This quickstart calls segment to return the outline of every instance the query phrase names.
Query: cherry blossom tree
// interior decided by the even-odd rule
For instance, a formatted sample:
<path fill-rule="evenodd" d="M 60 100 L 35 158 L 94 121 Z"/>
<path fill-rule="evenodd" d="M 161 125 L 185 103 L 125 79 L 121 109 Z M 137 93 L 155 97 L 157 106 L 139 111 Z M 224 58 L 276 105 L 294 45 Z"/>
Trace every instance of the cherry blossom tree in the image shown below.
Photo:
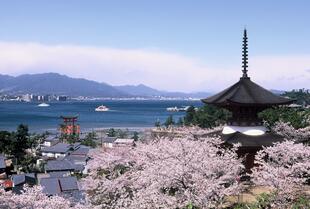
<path fill-rule="evenodd" d="M 89 200 L 93 205 L 97 205 L 103 208 L 181 208 L 189 204 L 197 206 L 201 208 L 216 207 L 223 202 L 226 196 L 236 194 L 241 190 L 238 180 L 243 167 L 235 152 L 237 148 L 227 149 L 221 148 L 222 141 L 216 138 L 204 138 L 198 139 L 190 136 L 191 134 L 187 133 L 188 137 L 171 140 L 166 138 L 159 138 L 147 143 L 138 143 L 136 147 L 132 148 L 117 148 L 93 153 L 93 160 L 89 163 L 90 175 L 84 181 L 84 186 L 88 193 Z"/>
<path fill-rule="evenodd" d="M 283 136 L 288 139 L 293 139 L 297 141 L 304 142 L 310 142 L 310 126 L 308 126 L 304 128 L 296 129 L 289 123 L 280 121 L 281 122 L 277 122 L 273 128 L 274 131 L 279 134 Z"/>
<path fill-rule="evenodd" d="M 38 186 L 32 187 L 25 186 L 24 191 L 20 194 L 16 194 L 10 191 L 6 192 L 4 190 L 0 190 L 0 208 L 4 208 L 11 209 L 9 208 L 24 209 L 60 209 L 58 208 L 67 209 L 72 208 L 79 209 L 86 208 L 84 209 L 91 208 L 86 205 L 82 205 L 78 203 L 74 204 L 69 200 L 59 196 L 53 196 L 49 197 L 44 193 L 42 192 L 42 188 Z"/>
<path fill-rule="evenodd" d="M 212 133 L 218 132 L 222 131 L 223 127 L 224 126 L 219 126 L 211 129 L 205 128 L 203 129 L 197 126 L 184 126 L 180 127 L 175 126 L 171 126 L 167 127 L 157 127 L 151 130 L 151 137 L 145 140 L 152 140 L 157 137 L 164 137 L 172 139 L 178 138 L 191 137 L 199 138 L 210 135 Z"/>
<path fill-rule="evenodd" d="M 281 143 L 277 143 L 271 147 L 267 147 L 257 153 L 256 158 L 256 163 L 259 165 L 251 170 L 253 171 L 252 176 L 253 180 L 256 185 L 263 185 L 271 187 L 275 195 L 274 204 L 279 205 L 283 208 L 292 201 L 293 201 L 296 195 L 301 195 L 304 189 L 304 184 L 309 181 L 310 175 L 310 147 L 293 141 L 286 141 Z"/>

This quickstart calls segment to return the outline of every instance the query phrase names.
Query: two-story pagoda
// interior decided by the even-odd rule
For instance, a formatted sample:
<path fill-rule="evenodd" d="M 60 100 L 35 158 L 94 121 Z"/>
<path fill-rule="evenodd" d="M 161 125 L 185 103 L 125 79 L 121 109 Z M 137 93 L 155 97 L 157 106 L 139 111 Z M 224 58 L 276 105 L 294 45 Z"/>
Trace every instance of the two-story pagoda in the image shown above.
<path fill-rule="evenodd" d="M 278 142 L 284 139 L 280 136 L 272 133 L 263 126 L 262 120 L 258 118 L 258 113 L 266 109 L 274 106 L 290 104 L 295 100 L 293 100 L 278 96 L 258 85 L 251 80 L 247 73 L 248 63 L 248 51 L 247 32 L 245 28 L 243 40 L 242 72 L 242 76 L 238 82 L 217 94 L 202 100 L 205 104 L 210 104 L 227 109 L 232 113 L 232 117 L 227 122 L 220 135 L 225 142 L 229 144 L 237 143 L 241 143 L 238 153 L 241 156 L 246 156 L 245 161 L 245 165 L 247 169 L 253 167 L 255 153 L 264 146 L 271 146 L 274 142 Z"/>

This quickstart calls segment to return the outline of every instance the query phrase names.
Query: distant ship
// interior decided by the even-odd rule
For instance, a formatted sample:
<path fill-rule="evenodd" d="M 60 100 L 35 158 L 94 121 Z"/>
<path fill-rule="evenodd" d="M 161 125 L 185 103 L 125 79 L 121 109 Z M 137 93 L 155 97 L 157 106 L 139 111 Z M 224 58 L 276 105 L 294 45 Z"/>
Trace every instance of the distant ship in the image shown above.
<path fill-rule="evenodd" d="M 102 112 L 110 110 L 109 109 L 109 108 L 103 105 L 100 106 L 99 105 L 96 109 L 95 107 L 95 111 Z"/>
<path fill-rule="evenodd" d="M 176 107 L 170 107 L 166 108 L 167 111 L 176 112 L 183 112 L 188 110 L 190 106 L 184 106 L 180 108 L 179 108 L 175 106 Z"/>
<path fill-rule="evenodd" d="M 45 103 L 40 103 L 39 105 L 38 103 L 38 107 L 46 107 L 51 106 L 49 104 Z"/>
<path fill-rule="evenodd" d="M 179 110 L 178 107 L 174 106 L 176 107 L 170 107 L 166 108 L 167 111 L 176 112 Z"/>

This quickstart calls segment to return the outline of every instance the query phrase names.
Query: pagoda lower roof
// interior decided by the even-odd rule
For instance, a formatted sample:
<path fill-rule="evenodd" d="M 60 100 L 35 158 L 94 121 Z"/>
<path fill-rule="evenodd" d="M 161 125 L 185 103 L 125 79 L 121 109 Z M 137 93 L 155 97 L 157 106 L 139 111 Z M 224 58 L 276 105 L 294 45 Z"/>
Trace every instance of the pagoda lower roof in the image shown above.
<path fill-rule="evenodd" d="M 224 107 L 228 105 L 261 106 L 266 106 L 281 105 L 290 104 L 294 102 L 294 100 L 285 98 L 280 96 L 278 96 L 267 90 L 255 83 L 250 80 L 247 76 L 246 78 L 241 78 L 238 82 L 226 89 L 212 96 L 201 100 L 207 104 L 213 104 L 218 106 L 222 106 Z"/>

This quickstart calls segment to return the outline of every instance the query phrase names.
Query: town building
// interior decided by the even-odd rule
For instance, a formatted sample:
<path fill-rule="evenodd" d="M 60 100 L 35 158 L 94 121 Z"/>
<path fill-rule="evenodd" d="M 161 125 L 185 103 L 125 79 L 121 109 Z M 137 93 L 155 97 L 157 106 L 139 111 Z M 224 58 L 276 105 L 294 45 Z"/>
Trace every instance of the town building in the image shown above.
<path fill-rule="evenodd" d="M 69 160 L 63 159 L 61 160 L 48 160 L 45 166 L 45 169 L 46 173 L 55 172 L 65 172 L 69 175 L 75 171 L 76 170 L 76 166 L 71 162 Z"/>
<path fill-rule="evenodd" d="M 109 148 L 122 147 L 126 146 L 127 147 L 134 146 L 135 144 L 134 139 L 128 138 L 129 139 L 125 138 L 109 137 L 107 137 L 101 140 L 102 147 Z"/>
<path fill-rule="evenodd" d="M 101 143 L 102 147 L 109 148 L 113 148 L 113 145 L 117 138 L 118 137 L 104 137 L 106 138 L 102 139 L 100 143 Z"/>
<path fill-rule="evenodd" d="M 31 95 L 30 94 L 26 94 L 22 96 L 22 101 L 29 102 L 31 102 Z"/>
<path fill-rule="evenodd" d="M 47 194 L 48 195 L 54 195 L 67 194 L 70 196 L 75 194 L 73 193 L 80 193 L 79 188 L 77 180 L 77 178 L 73 176 L 68 176 L 66 177 L 52 177 L 44 178 L 40 179 L 40 184 L 43 188 L 43 192 Z"/>
<path fill-rule="evenodd" d="M 55 136 L 51 135 L 49 135 L 44 141 L 42 145 L 42 146 L 49 147 L 56 145 L 58 143 L 59 143 L 60 140 Z"/>
<path fill-rule="evenodd" d="M 0 180 L 2 180 L 6 179 L 7 176 L 6 171 L 6 166 L 5 159 L 6 159 L 1 153 L 0 155 Z"/>
<path fill-rule="evenodd" d="M 67 101 L 67 96 L 58 96 L 57 99 L 59 101 Z"/>
<path fill-rule="evenodd" d="M 114 146 L 117 147 L 132 146 L 134 146 L 134 139 L 128 138 L 130 139 L 126 138 L 117 138 L 114 143 Z"/>
<path fill-rule="evenodd" d="M 72 145 L 65 143 L 58 143 L 52 146 L 43 147 L 41 150 L 41 153 L 43 157 L 51 158 L 55 158 L 64 157 L 69 154 L 70 151 L 74 149 L 73 148 Z"/>
<path fill-rule="evenodd" d="M 24 183 L 25 184 L 32 186 L 36 184 L 36 177 L 34 173 L 27 173 L 25 174 L 14 174 L 11 176 L 11 180 L 13 184 L 12 185 L 12 191 L 15 193 L 20 194 L 23 190 Z"/>

